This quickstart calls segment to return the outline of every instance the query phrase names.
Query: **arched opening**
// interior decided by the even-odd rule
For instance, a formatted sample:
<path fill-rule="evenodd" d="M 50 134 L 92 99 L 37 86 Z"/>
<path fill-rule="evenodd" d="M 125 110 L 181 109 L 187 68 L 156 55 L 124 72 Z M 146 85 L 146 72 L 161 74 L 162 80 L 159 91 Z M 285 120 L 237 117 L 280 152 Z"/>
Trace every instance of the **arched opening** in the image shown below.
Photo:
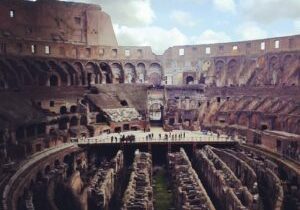
<path fill-rule="evenodd" d="M 44 134 L 46 131 L 46 124 L 44 123 L 40 123 L 42 124 L 38 124 L 37 129 L 37 133 L 40 134 Z"/>
<path fill-rule="evenodd" d="M 100 62 L 100 67 L 102 71 L 104 80 L 103 82 L 107 83 L 108 84 L 112 83 L 112 72 L 108 64 L 103 62 L 101 64 Z"/>
<path fill-rule="evenodd" d="M 123 127 L 124 132 L 125 131 L 129 131 L 130 129 L 130 128 L 129 124 L 124 124 Z"/>
<path fill-rule="evenodd" d="M 268 128 L 269 127 L 265 124 L 262 124 L 261 126 L 261 130 L 267 130 Z"/>
<path fill-rule="evenodd" d="M 137 82 L 140 83 L 144 83 L 145 79 L 146 68 L 145 65 L 146 64 L 140 63 L 137 65 L 136 73 L 137 71 Z"/>
<path fill-rule="evenodd" d="M 224 69 L 225 64 L 224 61 L 220 60 L 219 60 L 215 63 L 215 67 L 216 73 L 219 73 L 223 71 Z"/>
<path fill-rule="evenodd" d="M 151 63 L 148 73 L 148 79 L 150 84 L 156 85 L 156 86 L 161 84 L 162 76 L 162 71 L 161 66 L 157 63 L 153 63 L 152 65 Z"/>
<path fill-rule="evenodd" d="M 85 85 L 86 83 L 85 78 L 86 80 L 85 75 L 83 70 L 83 66 L 80 62 L 76 62 L 75 64 L 74 62 L 74 69 L 77 73 L 79 76 L 78 80 L 79 80 L 80 83 L 81 81 L 81 85 Z"/>
<path fill-rule="evenodd" d="M 120 133 L 121 131 L 121 127 L 116 127 L 114 130 L 115 133 Z"/>
<path fill-rule="evenodd" d="M 120 103 L 122 106 L 128 106 L 128 104 L 126 100 L 121 100 Z"/>
<path fill-rule="evenodd" d="M 102 114 L 100 113 L 96 115 L 96 123 L 106 123 L 107 121 L 106 117 Z"/>
<path fill-rule="evenodd" d="M 62 118 L 60 119 L 58 125 L 59 123 L 59 129 L 62 130 L 66 130 L 68 126 L 67 127 L 68 119 L 66 118 Z"/>
<path fill-rule="evenodd" d="M 77 126 L 78 124 L 78 120 L 76 116 L 73 116 L 70 120 L 70 126 Z"/>
<path fill-rule="evenodd" d="M 174 125 L 175 121 L 175 119 L 174 118 L 170 118 L 169 121 L 169 123 L 168 124 L 172 126 Z"/>
<path fill-rule="evenodd" d="M 76 105 L 72 105 L 70 108 L 70 112 L 72 113 L 76 113 L 77 111 L 77 106 Z"/>
<path fill-rule="evenodd" d="M 117 63 L 113 63 L 111 66 L 111 68 L 113 79 L 113 83 L 124 83 L 124 73 L 123 69 L 121 65 Z"/>
<path fill-rule="evenodd" d="M 133 64 L 129 63 L 126 63 L 128 64 L 125 64 L 124 68 L 125 72 L 125 83 L 134 83 L 136 81 L 136 77 L 135 68 Z"/>
<path fill-rule="evenodd" d="M 36 132 L 36 126 L 35 125 L 31 125 L 26 128 L 27 137 L 31 137 L 35 136 Z"/>
<path fill-rule="evenodd" d="M 152 125 L 156 125 L 161 126 L 162 124 L 162 118 L 163 106 L 159 103 L 153 103 L 149 108 L 149 114 L 150 122 Z"/>
<path fill-rule="evenodd" d="M 81 116 L 80 123 L 80 125 L 87 125 L 87 117 L 85 116 Z"/>
<path fill-rule="evenodd" d="M 60 114 L 62 115 L 67 113 L 67 108 L 64 106 L 63 105 L 60 109 Z"/>
<path fill-rule="evenodd" d="M 186 83 L 187 85 L 194 84 L 194 78 L 191 76 L 187 76 L 186 79 Z"/>
<path fill-rule="evenodd" d="M 47 175 L 50 173 L 51 169 L 49 165 L 47 165 L 44 171 L 44 174 Z"/>
<path fill-rule="evenodd" d="M 54 87 L 58 86 L 58 77 L 55 75 L 51 75 L 49 80 L 50 82 L 50 87 Z"/>

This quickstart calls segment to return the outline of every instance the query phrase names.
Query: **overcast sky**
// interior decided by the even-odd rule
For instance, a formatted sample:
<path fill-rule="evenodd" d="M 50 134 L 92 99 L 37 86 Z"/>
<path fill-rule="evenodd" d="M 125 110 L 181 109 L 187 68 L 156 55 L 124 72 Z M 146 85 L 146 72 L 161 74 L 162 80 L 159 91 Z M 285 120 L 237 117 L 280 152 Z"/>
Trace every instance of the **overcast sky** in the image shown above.
<path fill-rule="evenodd" d="M 72 0 L 72 1 L 93 3 L 100 4 L 105 12 L 111 16 L 119 45 L 143 45 L 152 46 L 153 51 L 158 54 L 162 54 L 168 47 L 176 45 L 197 44 L 234 41 L 289 35 L 300 33 L 300 0 Z"/>

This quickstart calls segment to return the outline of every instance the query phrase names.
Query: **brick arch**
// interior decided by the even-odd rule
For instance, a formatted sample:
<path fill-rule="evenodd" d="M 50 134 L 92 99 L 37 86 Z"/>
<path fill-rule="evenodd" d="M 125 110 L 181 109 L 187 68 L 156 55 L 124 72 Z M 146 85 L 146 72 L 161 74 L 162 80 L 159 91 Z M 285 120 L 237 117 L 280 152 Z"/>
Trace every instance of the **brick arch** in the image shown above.
<path fill-rule="evenodd" d="M 64 68 L 68 73 L 69 77 L 70 85 L 79 85 L 79 81 L 78 76 L 79 76 L 77 72 L 74 68 L 70 63 L 66 61 L 62 61 L 61 64 L 62 68 Z"/>
<path fill-rule="evenodd" d="M 124 83 L 125 79 L 124 72 L 124 70 L 121 64 L 119 63 L 113 63 L 110 65 L 111 69 L 113 78 L 113 83 Z"/>
<path fill-rule="evenodd" d="M 0 73 L 1 71 L 4 78 L 6 81 L 8 88 L 15 88 L 20 86 L 20 81 L 18 76 L 15 71 L 6 64 L 1 59 L 0 62 Z"/>
<path fill-rule="evenodd" d="M 160 85 L 162 81 L 162 74 L 163 74 L 161 65 L 158 63 L 151 63 L 148 71 L 147 72 L 147 79 L 150 84 L 156 85 Z"/>
<path fill-rule="evenodd" d="M 144 83 L 146 74 L 146 65 L 143 63 L 138 63 L 136 68 L 137 80 L 138 83 Z"/>
<path fill-rule="evenodd" d="M 218 60 L 217 60 L 214 62 L 215 68 L 216 73 L 220 73 L 224 71 L 225 69 L 225 61 L 220 59 Z"/>
<path fill-rule="evenodd" d="M 34 79 L 32 73 L 26 67 L 26 66 L 20 64 L 23 64 L 19 61 L 21 60 L 10 58 L 9 59 L 5 59 L 6 64 L 7 62 L 8 67 L 12 69 L 18 77 L 20 82 L 20 84 L 24 85 L 31 86 L 34 84 Z"/>
<path fill-rule="evenodd" d="M 75 71 L 77 72 L 78 76 L 79 84 L 84 85 L 86 84 L 86 76 L 84 70 L 83 64 L 81 62 L 77 61 L 78 62 L 74 62 L 73 65 Z"/>
<path fill-rule="evenodd" d="M 63 68 L 61 65 L 54 60 L 49 60 L 48 62 L 47 60 L 48 66 L 50 71 L 53 72 L 57 73 L 59 76 L 60 82 L 61 80 L 61 85 L 64 86 L 70 85 L 70 82 L 68 72 L 64 69 Z"/>
<path fill-rule="evenodd" d="M 89 85 L 98 84 L 102 83 L 102 77 L 101 72 L 99 67 L 96 63 L 92 62 L 87 62 L 85 65 L 85 72 L 87 76 L 87 84 Z"/>
<path fill-rule="evenodd" d="M 100 65 L 100 67 L 103 77 L 102 83 L 106 83 L 109 84 L 113 82 L 113 76 L 111 68 L 106 62 L 101 62 Z"/>
<path fill-rule="evenodd" d="M 124 71 L 125 83 L 135 83 L 137 80 L 137 75 L 135 66 L 131 63 L 126 63 L 124 66 Z"/>

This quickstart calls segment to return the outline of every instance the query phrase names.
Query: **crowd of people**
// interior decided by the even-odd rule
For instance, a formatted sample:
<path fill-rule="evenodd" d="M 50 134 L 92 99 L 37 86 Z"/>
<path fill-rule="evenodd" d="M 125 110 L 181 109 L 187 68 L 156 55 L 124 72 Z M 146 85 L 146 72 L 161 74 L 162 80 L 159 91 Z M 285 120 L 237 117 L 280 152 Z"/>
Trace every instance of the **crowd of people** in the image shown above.
<path fill-rule="evenodd" d="M 219 136 L 221 135 L 217 133 L 215 134 L 211 132 L 206 133 L 199 131 L 185 131 L 177 130 L 173 131 L 166 132 L 162 131 L 135 131 L 116 133 L 104 134 L 90 138 L 82 137 L 78 140 L 82 142 L 97 143 L 95 142 L 104 143 L 132 143 L 137 142 L 160 141 L 207 141 L 230 140 L 229 138 L 224 136 Z"/>

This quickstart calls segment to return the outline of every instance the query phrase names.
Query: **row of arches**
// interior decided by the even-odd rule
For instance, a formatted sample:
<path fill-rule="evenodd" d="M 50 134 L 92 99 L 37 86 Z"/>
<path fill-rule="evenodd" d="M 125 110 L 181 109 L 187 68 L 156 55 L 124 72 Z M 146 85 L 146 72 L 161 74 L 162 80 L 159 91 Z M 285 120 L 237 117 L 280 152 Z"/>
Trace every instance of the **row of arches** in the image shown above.
<path fill-rule="evenodd" d="M 13 59 L 0 59 L 0 89 L 23 87 L 21 86 L 66 86 L 81 85 L 86 86 L 95 84 L 138 83 L 143 83 L 147 82 L 156 85 L 160 85 L 161 83 L 163 73 L 161 65 L 155 62 L 148 65 L 142 62 L 135 64 L 127 62 L 123 65 L 118 62 L 91 62 L 83 63 L 78 61 L 72 62 L 53 60 L 43 60 L 23 59 L 19 60 Z"/>

